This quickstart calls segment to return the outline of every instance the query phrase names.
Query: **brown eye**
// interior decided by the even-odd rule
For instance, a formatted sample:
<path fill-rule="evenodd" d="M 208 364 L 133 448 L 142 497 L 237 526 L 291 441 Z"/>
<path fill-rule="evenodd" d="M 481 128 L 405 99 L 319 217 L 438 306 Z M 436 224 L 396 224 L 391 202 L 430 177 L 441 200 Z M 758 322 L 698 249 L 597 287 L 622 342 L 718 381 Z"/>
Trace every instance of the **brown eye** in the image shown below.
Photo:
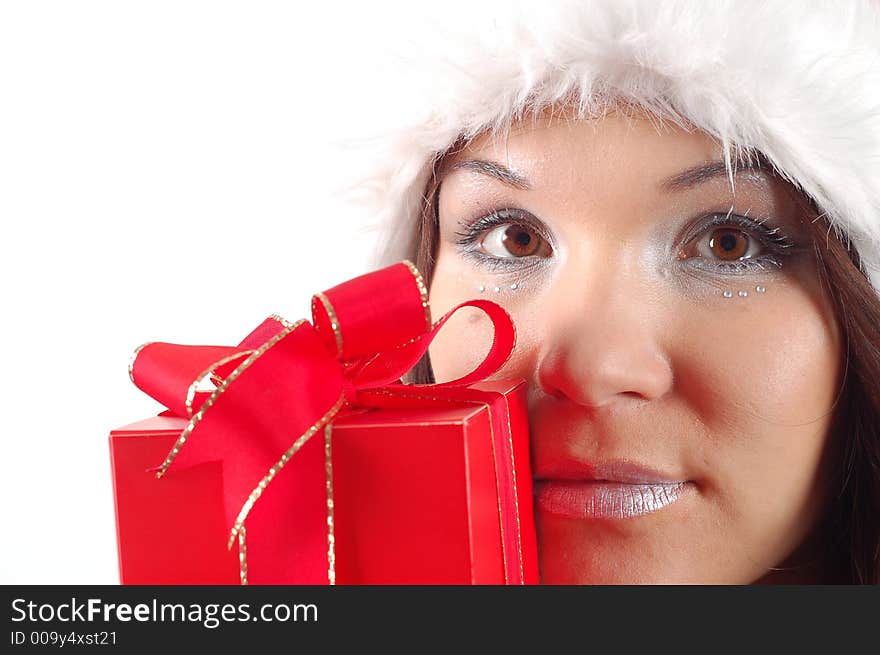
<path fill-rule="evenodd" d="M 499 226 L 487 232 L 481 243 L 483 250 L 493 257 L 502 258 L 520 258 L 536 256 L 543 257 L 549 256 L 550 250 L 546 240 L 530 227 L 520 224 L 509 224 Z"/>
<path fill-rule="evenodd" d="M 732 261 L 737 260 L 745 256 L 749 249 L 750 240 L 748 236 L 741 230 L 729 228 L 720 228 L 713 231 L 710 236 L 708 244 L 709 249 L 714 256 L 723 261 Z"/>
<path fill-rule="evenodd" d="M 785 259 L 798 253 L 796 242 L 786 235 L 779 226 L 771 227 L 771 218 L 754 219 L 733 213 L 732 209 L 726 214 L 719 213 L 702 216 L 702 224 L 693 228 L 685 238 L 684 243 L 676 258 L 690 267 L 711 273 L 732 274 L 766 273 L 772 270 L 781 268 Z"/>
<path fill-rule="evenodd" d="M 738 262 L 760 258 L 766 249 L 761 240 L 750 235 L 749 231 L 731 226 L 722 226 L 712 229 L 708 229 L 699 237 L 692 240 L 678 256 L 680 260 L 695 258 L 718 264 Z"/>

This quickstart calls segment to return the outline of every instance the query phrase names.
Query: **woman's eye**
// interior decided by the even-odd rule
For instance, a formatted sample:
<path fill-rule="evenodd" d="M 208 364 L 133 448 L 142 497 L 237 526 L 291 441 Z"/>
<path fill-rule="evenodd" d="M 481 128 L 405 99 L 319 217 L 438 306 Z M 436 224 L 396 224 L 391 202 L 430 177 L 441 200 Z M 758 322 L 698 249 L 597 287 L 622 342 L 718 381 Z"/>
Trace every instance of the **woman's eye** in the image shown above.
<path fill-rule="evenodd" d="M 680 252 L 678 258 L 700 268 L 728 273 L 745 273 L 781 267 L 783 259 L 793 244 L 781 232 L 779 228 L 771 229 L 760 222 L 733 214 L 714 216 L 711 223 L 700 231 L 697 236 L 690 240 Z"/>
<path fill-rule="evenodd" d="M 473 261 L 476 265 L 487 266 L 495 269 L 516 267 L 519 271 L 524 266 L 530 266 L 552 257 L 554 253 L 548 231 L 542 222 L 527 211 L 519 208 L 502 208 L 471 221 L 460 223 L 462 230 L 455 233 L 457 245 L 463 255 Z"/>
<path fill-rule="evenodd" d="M 480 242 L 481 249 L 492 257 L 503 258 L 546 257 L 550 256 L 550 247 L 544 238 L 533 229 L 525 225 L 519 224 L 504 224 L 488 230 L 484 235 Z"/>

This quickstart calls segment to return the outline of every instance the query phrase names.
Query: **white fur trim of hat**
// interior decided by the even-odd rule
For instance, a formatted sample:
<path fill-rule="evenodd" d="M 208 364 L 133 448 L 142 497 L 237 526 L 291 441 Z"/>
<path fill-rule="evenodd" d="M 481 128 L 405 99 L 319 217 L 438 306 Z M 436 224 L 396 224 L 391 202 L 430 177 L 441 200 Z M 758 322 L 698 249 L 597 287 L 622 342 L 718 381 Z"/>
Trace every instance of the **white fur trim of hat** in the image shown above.
<path fill-rule="evenodd" d="M 489 130 L 501 130 L 527 111 L 575 97 L 586 115 L 600 108 L 597 104 L 611 95 L 683 125 L 688 123 L 717 139 L 729 164 L 743 152 L 760 151 L 780 173 L 814 200 L 839 235 L 858 252 L 874 288 L 880 291 L 880 0 L 799 1 L 783 0 L 589 0 L 504 3 L 482 1 L 454 7 L 439 3 L 436 12 L 452 16 L 427 22 L 407 33 L 394 83 L 407 90 L 390 114 L 396 122 L 365 141 L 376 147 L 370 171 L 355 182 L 359 199 L 381 230 L 377 265 L 415 256 L 417 220 L 434 162 L 461 137 L 472 137 Z M 381 104 L 381 94 L 369 100 Z"/>

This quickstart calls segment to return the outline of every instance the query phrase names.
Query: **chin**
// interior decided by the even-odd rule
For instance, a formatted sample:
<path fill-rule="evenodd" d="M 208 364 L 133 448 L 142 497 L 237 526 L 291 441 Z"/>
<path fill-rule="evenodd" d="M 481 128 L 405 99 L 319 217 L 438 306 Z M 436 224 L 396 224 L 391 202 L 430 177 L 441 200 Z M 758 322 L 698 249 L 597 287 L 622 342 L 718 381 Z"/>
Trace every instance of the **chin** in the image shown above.
<path fill-rule="evenodd" d="M 548 585 L 731 585 L 748 584 L 761 576 L 760 567 L 739 567 L 728 559 L 733 554 L 727 549 L 714 554 L 711 547 L 688 548 L 697 542 L 679 533 L 676 538 L 661 530 L 638 530 L 634 522 L 611 522 L 579 521 L 539 515 L 537 519 L 540 574 L 540 583 Z"/>

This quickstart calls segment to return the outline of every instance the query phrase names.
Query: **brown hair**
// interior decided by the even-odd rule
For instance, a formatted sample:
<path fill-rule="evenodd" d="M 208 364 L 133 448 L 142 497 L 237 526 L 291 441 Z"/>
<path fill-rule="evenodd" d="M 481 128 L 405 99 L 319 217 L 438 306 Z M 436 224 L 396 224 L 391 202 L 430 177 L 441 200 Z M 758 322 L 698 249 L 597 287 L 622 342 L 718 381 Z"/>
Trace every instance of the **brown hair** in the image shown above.
<path fill-rule="evenodd" d="M 811 235 L 819 273 L 826 291 L 831 299 L 844 342 L 845 370 L 842 392 L 835 409 L 831 430 L 836 460 L 832 467 L 832 496 L 828 513 L 819 524 L 823 569 L 820 573 L 823 582 L 834 584 L 880 584 L 880 297 L 867 278 L 857 252 L 843 243 L 811 199 L 797 193 L 805 207 L 805 227 Z M 439 170 L 445 160 L 465 143 L 460 140 L 436 161 L 434 174 L 428 184 L 419 218 L 416 265 L 429 285 L 432 278 L 438 245 L 439 223 Z M 416 383 L 431 383 L 435 381 L 427 353 L 413 370 L 411 380 Z"/>
<path fill-rule="evenodd" d="M 806 221 L 811 228 L 816 259 L 845 341 L 845 374 L 843 391 L 835 415 L 833 433 L 841 442 L 834 481 L 837 492 L 833 499 L 828 521 L 829 541 L 832 556 L 836 554 L 844 579 L 835 582 L 859 584 L 880 584 L 880 328 L 880 299 L 862 269 L 859 256 L 854 249 L 848 248 L 828 229 L 826 221 Z"/>

